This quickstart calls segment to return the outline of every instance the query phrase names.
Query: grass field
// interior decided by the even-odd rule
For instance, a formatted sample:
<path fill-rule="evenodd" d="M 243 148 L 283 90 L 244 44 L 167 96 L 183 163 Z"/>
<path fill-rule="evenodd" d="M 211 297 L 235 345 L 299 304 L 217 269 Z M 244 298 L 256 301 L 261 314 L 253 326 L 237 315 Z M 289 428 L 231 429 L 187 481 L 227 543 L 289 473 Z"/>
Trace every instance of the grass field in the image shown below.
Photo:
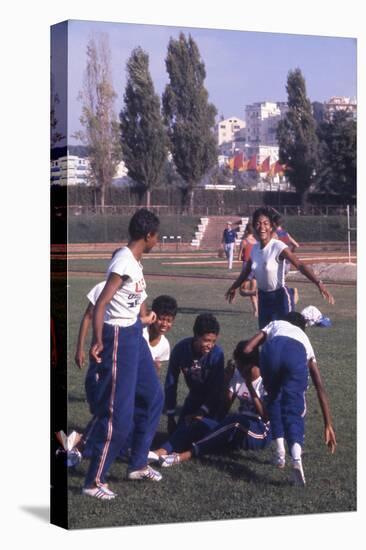
<path fill-rule="evenodd" d="M 86 498 L 80 494 L 88 462 L 84 460 L 77 468 L 69 471 L 69 523 L 71 528 L 135 525 L 195 521 L 347 511 L 356 510 L 356 287 L 329 285 L 337 303 L 333 307 L 323 302 L 314 285 L 302 284 L 298 285 L 300 297 L 297 309 L 313 304 L 332 319 L 333 326 L 327 329 L 313 328 L 307 331 L 314 347 L 329 397 L 337 435 L 338 445 L 336 453 L 331 456 L 323 443 L 322 420 L 313 386 L 309 388 L 304 463 L 307 485 L 304 490 L 290 486 L 290 467 L 281 472 L 270 465 L 270 451 L 255 453 L 238 452 L 227 455 L 213 455 L 162 471 L 164 479 L 159 483 L 142 483 L 125 481 L 126 465 L 118 460 L 111 468 L 109 482 L 119 496 L 114 501 L 104 502 Z M 218 268 L 175 266 L 174 273 L 186 275 L 190 272 L 205 274 L 207 278 L 147 278 L 149 301 L 161 293 L 174 295 L 178 301 L 179 311 L 169 338 L 172 346 L 181 338 L 191 334 L 194 320 L 198 312 L 209 311 L 216 315 L 221 325 L 220 343 L 228 360 L 237 341 L 256 333 L 257 327 L 248 299 L 237 298 L 231 306 L 223 298 L 230 281 L 209 279 L 216 273 Z M 101 276 L 72 273 L 69 277 L 68 368 L 69 422 L 68 431 L 75 429 L 81 432 L 90 418 L 83 387 L 85 373 L 78 370 L 72 361 L 80 319 L 87 304 L 85 295 L 92 286 L 101 280 Z M 73 271 L 93 271 L 101 267 L 99 262 L 73 261 L 70 267 Z M 156 438 L 157 444 L 166 438 L 166 418 L 162 417 Z M 157 272 L 157 260 L 148 260 L 145 271 Z M 186 393 L 184 383 L 180 380 L 178 402 L 182 403 Z M 164 381 L 166 366 L 162 370 L 160 381 Z M 164 273 L 168 266 L 161 266 Z"/>

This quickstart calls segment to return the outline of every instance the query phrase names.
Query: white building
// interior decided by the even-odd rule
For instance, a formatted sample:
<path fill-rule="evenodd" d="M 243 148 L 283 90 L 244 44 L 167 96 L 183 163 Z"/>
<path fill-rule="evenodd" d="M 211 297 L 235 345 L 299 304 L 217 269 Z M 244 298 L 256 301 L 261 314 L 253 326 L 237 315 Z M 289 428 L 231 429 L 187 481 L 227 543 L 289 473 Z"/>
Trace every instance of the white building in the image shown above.
<path fill-rule="evenodd" d="M 216 128 L 218 144 L 221 155 L 231 156 L 235 150 L 241 150 L 240 148 L 245 142 L 246 137 L 245 132 L 245 121 L 236 117 L 231 117 L 227 119 L 219 121 Z"/>
<path fill-rule="evenodd" d="M 357 117 L 357 100 L 342 96 L 334 96 L 329 99 L 328 102 L 325 102 L 325 108 L 328 115 L 331 120 L 335 112 L 340 111 L 345 111 L 351 113 L 355 121 Z"/>
<path fill-rule="evenodd" d="M 82 158 L 72 155 L 68 155 L 51 161 L 51 184 L 70 185 L 82 184 L 87 186 L 89 183 L 89 160 L 86 158 Z"/>
<path fill-rule="evenodd" d="M 51 184 L 70 185 L 90 185 L 91 181 L 90 174 L 90 163 L 88 158 L 83 158 L 73 155 L 68 155 L 51 161 Z M 121 185 L 125 182 L 128 171 L 123 160 L 117 165 L 116 173 L 112 181 L 112 185 Z"/>
<path fill-rule="evenodd" d="M 245 109 L 246 127 L 246 157 L 249 158 L 255 154 L 257 155 L 257 162 L 260 163 L 269 156 L 271 157 L 271 162 L 277 161 L 279 156 L 279 151 L 276 133 L 278 124 L 288 110 L 287 103 L 283 102 L 272 102 L 266 101 L 247 105 Z"/>

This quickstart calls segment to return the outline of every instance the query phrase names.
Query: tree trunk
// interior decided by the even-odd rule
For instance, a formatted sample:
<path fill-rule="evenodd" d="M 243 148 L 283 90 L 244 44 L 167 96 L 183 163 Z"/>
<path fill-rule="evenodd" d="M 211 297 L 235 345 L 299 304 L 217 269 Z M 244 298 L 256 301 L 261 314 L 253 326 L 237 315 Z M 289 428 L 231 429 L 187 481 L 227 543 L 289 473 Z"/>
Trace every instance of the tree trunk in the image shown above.
<path fill-rule="evenodd" d="M 151 203 L 151 190 L 149 189 L 147 189 L 146 194 L 146 206 L 149 210 Z"/>
<path fill-rule="evenodd" d="M 193 216 L 194 212 L 194 187 L 192 186 L 191 185 L 188 192 L 189 200 L 189 214 Z"/>
<path fill-rule="evenodd" d="M 308 201 L 309 189 L 305 189 L 301 194 L 301 207 L 304 214 L 307 214 L 308 208 Z"/>
<path fill-rule="evenodd" d="M 103 185 L 101 185 L 100 190 L 100 210 L 102 214 L 104 214 L 105 198 L 105 186 Z"/>

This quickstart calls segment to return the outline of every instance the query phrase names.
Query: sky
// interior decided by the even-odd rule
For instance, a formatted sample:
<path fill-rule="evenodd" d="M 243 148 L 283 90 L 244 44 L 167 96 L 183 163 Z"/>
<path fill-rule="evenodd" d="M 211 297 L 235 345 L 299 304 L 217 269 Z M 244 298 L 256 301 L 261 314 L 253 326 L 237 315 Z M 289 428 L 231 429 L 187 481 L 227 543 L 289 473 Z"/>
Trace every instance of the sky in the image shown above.
<path fill-rule="evenodd" d="M 307 94 L 311 101 L 325 101 L 334 96 L 357 97 L 357 39 L 350 37 L 319 36 L 197 28 L 105 22 L 70 20 L 66 25 L 53 27 L 54 36 L 53 60 L 57 66 L 55 81 L 61 103 L 65 105 L 66 90 L 58 87 L 57 82 L 66 82 L 65 75 L 58 71 L 66 71 L 66 63 L 62 63 L 59 56 L 66 27 L 68 35 L 68 132 L 62 124 L 62 119 L 66 118 L 59 109 L 59 132 L 69 136 L 69 145 L 78 143 L 73 135 L 80 127 L 81 103 L 78 99 L 86 66 L 86 50 L 89 39 L 102 33 L 107 33 L 110 46 L 113 84 L 117 95 L 115 107 L 118 114 L 123 106 L 123 96 L 126 83 L 126 63 L 134 47 L 140 46 L 148 53 L 150 70 L 156 92 L 161 96 L 169 80 L 165 65 L 168 42 L 171 37 L 178 38 L 180 31 L 191 35 L 196 42 L 206 69 L 205 86 L 209 94 L 209 100 L 216 106 L 219 116 L 245 118 L 245 106 L 258 101 L 287 101 L 286 84 L 289 70 L 300 68 L 306 82 Z"/>

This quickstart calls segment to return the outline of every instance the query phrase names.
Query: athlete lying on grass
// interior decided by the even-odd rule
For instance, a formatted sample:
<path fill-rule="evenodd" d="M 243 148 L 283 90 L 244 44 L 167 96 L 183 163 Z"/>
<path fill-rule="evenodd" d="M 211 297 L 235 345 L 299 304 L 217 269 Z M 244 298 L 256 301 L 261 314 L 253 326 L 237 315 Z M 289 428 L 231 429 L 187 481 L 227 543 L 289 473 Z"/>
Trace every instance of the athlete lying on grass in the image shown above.
<path fill-rule="evenodd" d="M 224 407 L 226 414 L 237 397 L 240 401 L 239 412 L 234 414 L 227 414 L 221 422 L 208 417 L 195 416 L 191 422 L 186 424 L 184 429 L 178 429 L 163 446 L 153 452 L 162 467 L 169 467 L 205 454 L 218 452 L 228 449 L 259 450 L 267 447 L 271 440 L 270 428 L 265 409 L 262 399 L 265 393 L 258 365 L 258 354 L 257 350 L 250 354 L 244 354 L 243 350 L 247 342 L 242 340 L 236 347 L 233 354 L 234 362 L 229 362 L 226 372 L 229 373 L 229 380 Z M 149 453 L 152 458 L 153 453 Z"/>

